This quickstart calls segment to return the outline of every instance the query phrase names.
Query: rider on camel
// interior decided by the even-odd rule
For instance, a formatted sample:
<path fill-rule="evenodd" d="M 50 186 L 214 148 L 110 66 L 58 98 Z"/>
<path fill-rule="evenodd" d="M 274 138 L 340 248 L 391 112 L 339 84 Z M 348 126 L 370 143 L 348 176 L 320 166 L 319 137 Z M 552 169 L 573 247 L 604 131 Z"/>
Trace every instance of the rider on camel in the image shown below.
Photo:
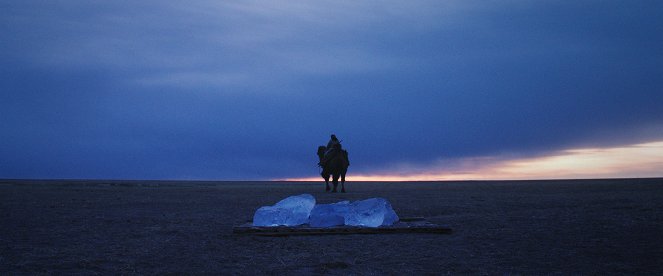
<path fill-rule="evenodd" d="M 327 155 L 336 145 L 340 145 L 340 142 L 335 135 L 336 134 L 331 134 L 331 137 L 328 143 L 327 144 L 327 151 L 325 155 Z"/>
<path fill-rule="evenodd" d="M 333 151 L 336 149 L 342 149 L 342 147 L 339 140 L 338 139 L 335 135 L 336 134 L 331 134 L 331 137 L 327 145 L 323 161 L 320 162 L 319 165 L 324 167 L 325 163 L 333 156 Z"/>

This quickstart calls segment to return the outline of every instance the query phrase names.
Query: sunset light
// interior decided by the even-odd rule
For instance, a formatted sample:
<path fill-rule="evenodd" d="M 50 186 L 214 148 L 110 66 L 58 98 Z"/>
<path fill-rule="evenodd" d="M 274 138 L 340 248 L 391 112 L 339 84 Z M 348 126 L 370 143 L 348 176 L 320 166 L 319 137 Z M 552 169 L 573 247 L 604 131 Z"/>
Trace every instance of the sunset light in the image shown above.
<path fill-rule="evenodd" d="M 472 164 L 452 169 L 436 166 L 423 173 L 410 173 L 403 171 L 397 174 L 352 175 L 351 181 L 427 181 L 450 180 L 513 180 L 536 179 L 576 179 L 607 178 L 654 177 L 663 177 L 663 141 L 652 142 L 609 148 L 584 148 L 564 150 L 545 156 L 517 159 L 504 159 L 499 156 L 454 160 L 459 163 Z M 319 177 L 286 179 L 292 181 L 317 181 Z M 453 163 L 453 161 L 446 160 L 445 164 Z"/>

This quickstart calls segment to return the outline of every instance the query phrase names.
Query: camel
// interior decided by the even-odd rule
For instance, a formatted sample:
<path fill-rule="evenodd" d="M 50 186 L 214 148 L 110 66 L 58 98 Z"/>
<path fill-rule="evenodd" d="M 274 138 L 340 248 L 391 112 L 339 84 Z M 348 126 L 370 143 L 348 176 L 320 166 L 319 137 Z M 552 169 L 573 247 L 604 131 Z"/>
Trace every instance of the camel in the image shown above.
<path fill-rule="evenodd" d="M 319 158 L 322 169 L 321 176 L 325 181 L 326 187 L 326 191 L 330 191 L 329 180 L 330 176 L 332 176 L 333 185 L 334 185 L 332 192 L 337 192 L 338 181 L 340 176 L 341 182 L 341 192 L 346 193 L 344 185 L 346 172 L 349 166 L 348 152 L 342 149 L 339 144 L 339 147 L 334 149 L 330 152 L 325 161 L 325 154 L 326 150 L 327 150 L 325 146 L 319 146 L 318 149 L 317 154 Z"/>

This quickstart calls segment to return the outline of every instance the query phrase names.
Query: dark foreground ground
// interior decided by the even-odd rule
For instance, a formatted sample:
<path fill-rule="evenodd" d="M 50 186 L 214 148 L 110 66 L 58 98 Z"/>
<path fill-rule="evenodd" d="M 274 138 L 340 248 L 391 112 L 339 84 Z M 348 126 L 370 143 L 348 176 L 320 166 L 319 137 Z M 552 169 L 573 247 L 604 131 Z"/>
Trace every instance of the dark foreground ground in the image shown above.
<path fill-rule="evenodd" d="M 163 182 L 79 181 L 0 181 L 0 275 L 21 274 L 162 274 L 166 273 L 209 274 L 511 274 L 663 274 L 663 179 L 632 180 L 390 183 L 347 183 L 348 194 L 327 194 L 320 183 Z M 379 197 L 387 198 L 401 217 L 423 216 L 436 223 L 450 226 L 455 232 L 451 235 L 417 234 L 273 237 L 261 237 L 232 234 L 232 225 L 249 220 L 259 206 L 270 205 L 287 196 L 309 192 L 323 203 Z"/>

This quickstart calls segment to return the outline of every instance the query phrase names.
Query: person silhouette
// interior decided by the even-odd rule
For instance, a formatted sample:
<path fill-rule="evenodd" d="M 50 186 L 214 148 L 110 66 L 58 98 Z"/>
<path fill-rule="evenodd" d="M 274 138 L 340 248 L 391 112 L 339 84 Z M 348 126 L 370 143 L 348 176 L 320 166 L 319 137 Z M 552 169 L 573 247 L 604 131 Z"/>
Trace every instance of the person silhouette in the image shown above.
<path fill-rule="evenodd" d="M 337 145 L 340 145 L 340 142 L 335 135 L 336 134 L 331 134 L 331 137 L 328 143 L 327 144 L 327 153 Z"/>
<path fill-rule="evenodd" d="M 334 150 L 338 149 L 340 150 L 341 149 L 341 145 L 339 140 L 338 139 L 335 135 L 336 134 L 331 134 L 330 140 L 328 141 L 323 160 L 317 165 L 319 165 L 323 167 L 326 163 L 332 156 L 334 152 Z"/>

